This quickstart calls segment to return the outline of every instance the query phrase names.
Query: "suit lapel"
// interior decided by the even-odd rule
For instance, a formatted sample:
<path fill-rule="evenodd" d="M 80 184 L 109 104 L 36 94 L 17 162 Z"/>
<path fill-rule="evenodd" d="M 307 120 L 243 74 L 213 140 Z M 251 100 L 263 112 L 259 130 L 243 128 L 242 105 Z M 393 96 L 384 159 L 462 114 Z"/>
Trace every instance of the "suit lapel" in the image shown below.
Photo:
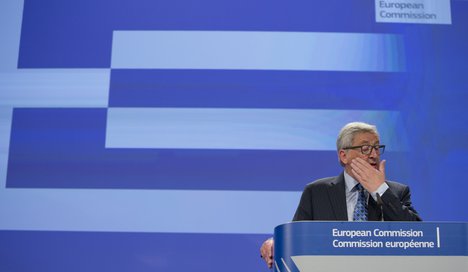
<path fill-rule="evenodd" d="M 341 175 L 337 176 L 335 180 L 332 181 L 328 190 L 328 193 L 331 204 L 336 220 L 344 221 L 348 221 L 347 210 L 346 198 L 345 187 L 344 175 L 342 172 Z"/>

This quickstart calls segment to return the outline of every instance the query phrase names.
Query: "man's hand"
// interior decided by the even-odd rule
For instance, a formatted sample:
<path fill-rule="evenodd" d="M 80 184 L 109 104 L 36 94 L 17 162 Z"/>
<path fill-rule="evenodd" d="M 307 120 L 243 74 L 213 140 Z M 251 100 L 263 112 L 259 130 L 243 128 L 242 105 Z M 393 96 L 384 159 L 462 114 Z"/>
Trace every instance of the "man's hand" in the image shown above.
<path fill-rule="evenodd" d="M 380 162 L 378 169 L 374 167 L 362 158 L 354 158 L 351 163 L 351 170 L 354 176 L 361 185 L 369 192 L 375 192 L 385 181 L 385 165 L 386 161 L 384 160 Z"/>
<path fill-rule="evenodd" d="M 269 269 L 270 268 L 271 268 L 273 264 L 273 254 L 274 242 L 273 238 L 270 238 L 263 243 L 260 249 L 260 252 L 261 256 L 265 261 Z"/>

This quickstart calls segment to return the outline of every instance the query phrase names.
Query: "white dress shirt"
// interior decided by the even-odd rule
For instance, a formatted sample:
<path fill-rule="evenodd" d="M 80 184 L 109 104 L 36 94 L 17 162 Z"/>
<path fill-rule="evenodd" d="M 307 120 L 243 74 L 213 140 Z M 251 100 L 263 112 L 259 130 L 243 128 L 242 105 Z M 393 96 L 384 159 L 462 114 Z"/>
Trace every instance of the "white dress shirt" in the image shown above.
<path fill-rule="evenodd" d="M 359 183 L 345 171 L 344 170 L 345 188 L 347 208 L 348 221 L 353 221 L 353 217 L 354 211 L 358 198 L 358 192 L 355 188 L 355 186 Z M 382 196 L 386 191 L 389 187 L 385 182 L 374 192 L 370 192 L 370 193 L 366 190 L 365 189 L 365 193 L 368 200 L 369 195 L 372 196 L 375 201 L 377 201 L 377 193 Z"/>

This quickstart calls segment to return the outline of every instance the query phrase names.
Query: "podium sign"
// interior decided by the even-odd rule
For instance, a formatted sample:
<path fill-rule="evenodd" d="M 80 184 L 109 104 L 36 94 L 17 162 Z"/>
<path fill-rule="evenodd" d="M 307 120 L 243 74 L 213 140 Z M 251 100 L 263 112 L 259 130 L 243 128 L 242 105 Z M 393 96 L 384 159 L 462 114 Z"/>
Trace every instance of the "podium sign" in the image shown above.
<path fill-rule="evenodd" d="M 275 245 L 274 252 L 274 270 L 278 272 L 312 271 L 343 272 L 363 271 L 384 272 L 418 271 L 433 272 L 468 272 L 468 223 L 397 222 L 344 222 L 300 221 L 276 226 L 274 234 Z"/>

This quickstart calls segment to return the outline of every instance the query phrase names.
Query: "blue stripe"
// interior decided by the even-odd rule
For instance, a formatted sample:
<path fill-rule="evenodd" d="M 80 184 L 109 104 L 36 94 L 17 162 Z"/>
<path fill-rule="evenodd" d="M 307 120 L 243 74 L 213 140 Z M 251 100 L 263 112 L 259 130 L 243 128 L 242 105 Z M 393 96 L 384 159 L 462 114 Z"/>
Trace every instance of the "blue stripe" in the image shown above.
<path fill-rule="evenodd" d="M 77 272 L 87 271 L 92 272 L 112 271 L 117 272 L 140 272 L 171 271 L 175 272 L 188 271 L 223 271 L 227 272 L 250 271 L 260 271 L 266 267 L 258 256 L 259 245 L 269 236 L 265 235 L 170 234 L 160 233 L 113 233 L 91 232 L 43 232 L 21 231 L 0 231 L 0 271 Z"/>
<path fill-rule="evenodd" d="M 112 68 L 182 69 L 218 69 L 277 70 L 336 71 L 366 71 L 397 72 L 405 70 L 405 62 L 402 36 L 392 34 L 348 33 L 303 32 L 217 31 L 114 31 L 112 49 Z"/>
<path fill-rule="evenodd" d="M 189 107 L 230 108 L 306 108 L 329 109 L 397 109 L 407 93 L 411 91 L 410 78 L 406 73 L 334 72 L 282 71 L 251 71 L 233 70 L 229 71 L 215 70 L 165 70 L 111 69 L 111 76 L 109 98 L 109 106 L 114 107 Z"/>

